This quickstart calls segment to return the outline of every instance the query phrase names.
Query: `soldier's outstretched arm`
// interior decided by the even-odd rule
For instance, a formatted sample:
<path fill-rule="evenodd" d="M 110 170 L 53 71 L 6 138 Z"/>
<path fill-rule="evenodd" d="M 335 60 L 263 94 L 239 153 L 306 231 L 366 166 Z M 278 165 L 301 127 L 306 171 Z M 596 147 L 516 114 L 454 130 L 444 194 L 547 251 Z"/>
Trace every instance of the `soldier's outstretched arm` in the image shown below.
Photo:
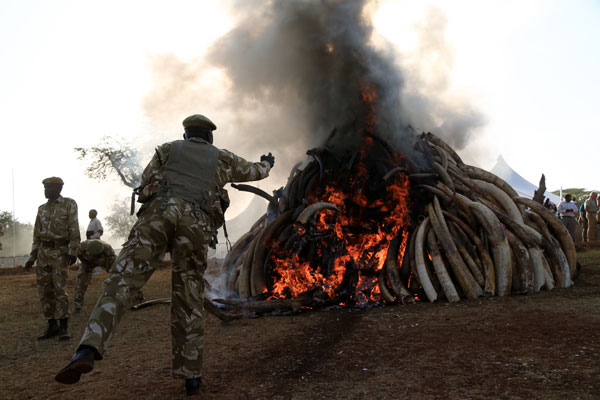
<path fill-rule="evenodd" d="M 221 150 L 219 156 L 219 175 L 223 174 L 226 182 L 232 183 L 235 182 L 243 182 L 259 180 L 267 177 L 271 168 L 271 164 L 267 161 L 251 162 L 244 159 L 227 150 Z"/>

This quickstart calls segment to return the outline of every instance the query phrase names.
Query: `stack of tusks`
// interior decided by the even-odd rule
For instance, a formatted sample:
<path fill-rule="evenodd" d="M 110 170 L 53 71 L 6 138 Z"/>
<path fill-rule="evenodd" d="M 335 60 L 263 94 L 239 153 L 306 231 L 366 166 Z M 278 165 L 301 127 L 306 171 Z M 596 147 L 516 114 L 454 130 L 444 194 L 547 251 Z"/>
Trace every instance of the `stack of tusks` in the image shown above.
<path fill-rule="evenodd" d="M 434 194 L 433 201 L 426 207 L 427 215 L 417 227 L 416 232 L 411 238 L 404 260 L 409 262 L 428 300 L 434 302 L 442 293 L 450 303 L 459 301 L 459 288 L 465 298 L 473 299 L 483 295 L 507 296 L 513 292 L 522 293 L 537 293 L 543 288 L 550 290 L 558 285 L 563 288 L 572 286 L 576 268 L 576 256 L 574 244 L 567 230 L 558 218 L 541 204 L 529 199 L 518 196 L 514 189 L 503 180 L 490 172 L 465 164 L 451 147 L 433 134 L 429 133 L 422 136 L 434 153 L 434 169 L 440 178 L 437 187 L 420 185 Z M 440 289 L 433 283 L 437 279 Z"/>
<path fill-rule="evenodd" d="M 576 257 L 574 244 L 566 229 L 555 215 L 540 204 L 530 199 L 520 197 L 510 185 L 494 174 L 473 166 L 466 165 L 449 145 L 433 134 L 421 134 L 421 139 L 431 150 L 434 156 L 433 168 L 438 178 L 436 186 L 419 184 L 419 175 L 410 175 L 411 183 L 433 193 L 433 201 L 425 207 L 426 212 L 404 244 L 403 259 L 398 263 L 401 237 L 390 243 L 387 259 L 380 275 L 379 286 L 386 302 L 412 303 L 418 291 L 432 302 L 444 298 L 451 302 L 458 302 L 461 298 L 474 299 L 480 296 L 505 296 L 514 293 L 535 293 L 542 289 L 551 290 L 557 286 L 564 288 L 572 286 L 576 268 Z M 265 262 L 268 258 L 268 243 L 282 231 L 289 231 L 293 222 L 306 224 L 314 214 L 325 208 L 336 208 L 328 203 L 315 203 L 307 206 L 295 219 L 289 208 L 269 223 L 262 217 L 235 244 L 223 262 L 223 272 L 227 277 L 227 289 L 239 295 L 239 300 L 215 300 L 234 307 L 239 311 L 254 307 L 263 311 L 278 309 L 296 309 L 311 302 L 308 298 L 272 301 L 272 308 L 261 294 L 265 291 Z M 398 167 L 385 176 L 386 181 L 395 173 L 404 170 Z M 414 282 L 409 283 L 413 277 L 421 288 L 416 292 Z"/>

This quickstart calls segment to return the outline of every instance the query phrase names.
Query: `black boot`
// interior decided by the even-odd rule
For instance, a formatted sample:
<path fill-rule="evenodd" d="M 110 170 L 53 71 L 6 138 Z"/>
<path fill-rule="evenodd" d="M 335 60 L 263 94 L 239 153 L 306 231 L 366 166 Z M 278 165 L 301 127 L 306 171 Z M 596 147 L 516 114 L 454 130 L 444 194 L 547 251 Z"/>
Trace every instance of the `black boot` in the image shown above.
<path fill-rule="evenodd" d="M 48 326 L 44 333 L 36 338 L 39 340 L 43 340 L 51 338 L 59 334 L 59 328 L 56 319 L 49 319 L 48 322 Z"/>
<path fill-rule="evenodd" d="M 200 392 L 200 388 L 202 384 L 202 380 L 201 377 L 197 377 L 199 378 L 192 378 L 186 379 L 185 383 L 186 393 L 188 395 L 192 395 L 199 394 Z"/>
<path fill-rule="evenodd" d="M 68 333 L 68 318 L 64 318 L 59 320 L 60 324 L 58 333 L 59 337 L 58 341 L 65 341 L 70 339 L 71 338 L 69 334 Z"/>
<path fill-rule="evenodd" d="M 91 346 L 81 345 L 68 364 L 55 376 L 55 380 L 60 383 L 67 384 L 73 384 L 79 381 L 82 374 L 88 373 L 93 370 L 94 362 L 95 359 L 100 359 L 97 356 L 97 350 Z"/>

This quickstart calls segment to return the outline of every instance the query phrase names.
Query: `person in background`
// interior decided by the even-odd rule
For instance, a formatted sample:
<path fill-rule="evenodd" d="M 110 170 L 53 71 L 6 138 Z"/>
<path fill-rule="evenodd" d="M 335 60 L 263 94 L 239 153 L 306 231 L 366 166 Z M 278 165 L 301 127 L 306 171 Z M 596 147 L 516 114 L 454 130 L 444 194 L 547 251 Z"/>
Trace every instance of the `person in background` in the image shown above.
<path fill-rule="evenodd" d="M 582 227 L 582 241 L 587 241 L 588 220 L 587 219 L 585 208 L 585 202 L 586 201 L 582 202 L 579 208 L 579 216 L 578 221 Z"/>
<path fill-rule="evenodd" d="M 543 205 L 549 210 L 553 213 L 555 214 L 557 213 L 557 209 L 556 205 L 549 200 L 547 197 Z"/>
<path fill-rule="evenodd" d="M 573 241 L 575 241 L 575 232 L 578 224 L 576 218 L 578 213 L 578 209 L 575 203 L 572 202 L 572 198 L 571 194 L 566 194 L 564 200 L 560 203 L 558 207 L 558 211 L 561 216 L 561 221 L 568 231 Z"/>
<path fill-rule="evenodd" d="M 598 204 L 598 192 L 591 192 L 589 198 L 585 202 L 585 210 L 588 223 L 587 237 L 587 241 L 596 241 L 596 236 L 597 214 L 599 209 Z"/>
<path fill-rule="evenodd" d="M 99 219 L 97 219 L 97 212 L 95 209 L 91 209 L 88 215 L 90 219 L 86 232 L 86 239 L 100 239 L 103 234 L 103 228 L 101 223 Z"/>
<path fill-rule="evenodd" d="M 79 253 L 78 255 L 80 262 L 79 270 L 76 278 L 74 300 L 74 314 L 78 314 L 81 310 L 83 304 L 84 296 L 92 276 L 92 270 L 97 266 L 104 268 L 108 272 L 116 258 L 113 248 L 107 243 L 98 239 L 92 239 L 81 242 Z"/>
<path fill-rule="evenodd" d="M 29 260 L 25 264 L 26 270 L 30 270 L 35 262 L 37 263 L 36 274 L 38 291 L 43 313 L 48 322 L 48 327 L 38 340 L 59 336 L 59 340 L 68 340 L 69 301 L 67 291 L 68 266 L 76 262 L 80 244 L 77 203 L 72 199 L 60 195 L 64 182 L 60 177 L 51 177 L 43 180 L 44 194 L 48 201 L 39 207 L 34 227 L 32 248 Z"/>

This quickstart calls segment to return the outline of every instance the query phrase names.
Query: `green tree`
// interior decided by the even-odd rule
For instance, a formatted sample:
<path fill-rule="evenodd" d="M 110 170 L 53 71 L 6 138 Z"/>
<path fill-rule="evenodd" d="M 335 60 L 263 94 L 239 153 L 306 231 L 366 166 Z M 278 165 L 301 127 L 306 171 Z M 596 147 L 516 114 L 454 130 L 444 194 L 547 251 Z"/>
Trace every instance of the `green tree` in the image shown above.
<path fill-rule="evenodd" d="M 31 246 L 33 234 L 33 224 L 23 223 L 13 219 L 11 212 L 0 211 L 0 224 L 4 233 L 4 235 L 0 237 L 0 243 L 2 243 L 2 248 L 0 251 L 0 256 L 5 257 L 9 257 L 15 255 L 27 255 L 31 250 Z M 16 227 L 16 236 L 14 233 Z M 14 248 L 16 251 L 12 252 Z"/>

